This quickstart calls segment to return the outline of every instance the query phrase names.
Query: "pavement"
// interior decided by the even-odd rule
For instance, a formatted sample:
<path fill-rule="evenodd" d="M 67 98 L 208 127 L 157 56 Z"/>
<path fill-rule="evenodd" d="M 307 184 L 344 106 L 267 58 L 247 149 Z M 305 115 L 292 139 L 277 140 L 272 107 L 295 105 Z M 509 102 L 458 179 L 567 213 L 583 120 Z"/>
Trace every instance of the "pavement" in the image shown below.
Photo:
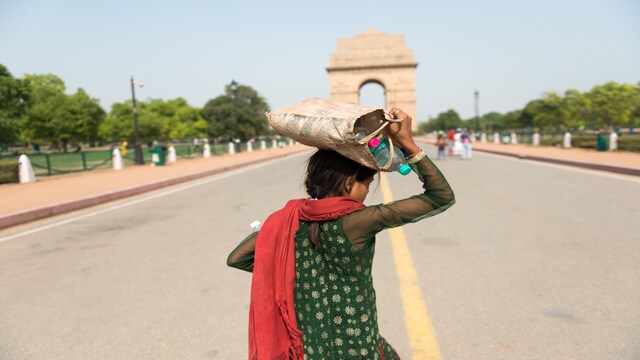
<path fill-rule="evenodd" d="M 141 166 L 128 166 L 121 170 L 105 169 L 48 177 L 39 177 L 36 182 L 21 184 L 4 184 L 0 186 L 0 230 L 33 221 L 136 195 L 227 171 L 309 150 L 307 146 L 297 144 L 292 146 L 232 154 L 218 155 L 208 158 L 199 158 L 183 160 L 163 166 L 154 166 L 149 164 Z"/>
<path fill-rule="evenodd" d="M 165 166 L 129 166 L 122 170 L 105 169 L 79 173 L 42 178 L 33 183 L 0 185 L 0 230 L 29 222 L 65 213 L 189 181 L 261 162 L 310 150 L 307 146 L 298 144 L 293 146 L 233 154 L 218 155 L 213 157 L 184 160 Z M 472 150 L 515 157 L 528 160 L 540 161 L 635 176 L 640 176 L 640 154 L 627 152 L 601 152 L 574 148 L 538 147 L 520 144 L 499 144 L 475 142 Z M 420 137 L 417 141 L 432 143 L 433 139 Z"/>
<path fill-rule="evenodd" d="M 566 148 L 547 146 L 535 146 L 527 144 L 501 144 L 473 142 L 473 151 L 477 151 L 520 158 L 520 159 L 545 162 L 603 171 L 627 175 L 640 176 L 640 153 L 613 151 L 600 152 L 593 150 L 578 148 Z M 433 144 L 436 140 L 426 137 L 419 137 L 418 140 Z"/>

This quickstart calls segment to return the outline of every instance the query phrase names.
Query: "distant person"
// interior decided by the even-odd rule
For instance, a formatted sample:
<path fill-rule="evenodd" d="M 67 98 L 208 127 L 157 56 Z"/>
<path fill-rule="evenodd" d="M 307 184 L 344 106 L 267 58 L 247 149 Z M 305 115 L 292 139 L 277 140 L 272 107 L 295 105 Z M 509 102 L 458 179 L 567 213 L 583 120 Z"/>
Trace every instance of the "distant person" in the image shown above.
<path fill-rule="evenodd" d="M 34 143 L 33 145 L 34 151 L 35 154 L 39 154 L 41 153 L 40 149 L 40 145 L 38 143 Z"/>
<path fill-rule="evenodd" d="M 450 156 L 454 156 L 453 149 L 455 137 L 455 130 L 452 128 L 451 127 L 447 133 L 448 147 L 448 155 Z"/>
<path fill-rule="evenodd" d="M 389 136 L 410 154 L 408 158 L 422 183 L 422 191 L 417 195 L 386 204 L 367 206 L 363 204 L 377 171 L 351 160 L 332 150 L 318 150 L 308 159 L 305 185 L 309 198 L 290 200 L 286 206 L 270 215 L 261 229 L 245 238 L 228 257 L 227 265 L 253 273 L 249 325 L 249 359 L 271 360 L 324 359 L 376 359 L 395 360 L 400 358 L 379 332 L 375 291 L 372 276 L 372 266 L 377 234 L 385 229 L 415 222 L 440 213 L 454 204 L 454 195 L 446 179 L 421 149 L 416 145 L 411 132 L 411 117 L 395 107 L 389 113 L 404 122 L 389 124 Z"/>
<path fill-rule="evenodd" d="M 462 133 L 461 138 L 462 143 L 463 147 L 462 158 L 468 160 L 472 158 L 472 141 L 471 137 L 467 131 L 466 131 Z"/>
<path fill-rule="evenodd" d="M 440 131 L 437 138 L 436 142 L 437 150 L 438 150 L 437 155 L 437 159 L 440 160 L 445 160 L 446 158 L 446 150 L 448 143 L 447 139 L 443 131 Z"/>
<path fill-rule="evenodd" d="M 460 128 L 457 128 L 454 134 L 453 153 L 453 155 L 458 156 L 462 156 L 463 150 L 463 145 L 461 139 L 462 134 Z"/>
<path fill-rule="evenodd" d="M 121 154 L 123 157 L 127 154 L 128 142 L 125 140 L 121 142 L 120 148 Z"/>

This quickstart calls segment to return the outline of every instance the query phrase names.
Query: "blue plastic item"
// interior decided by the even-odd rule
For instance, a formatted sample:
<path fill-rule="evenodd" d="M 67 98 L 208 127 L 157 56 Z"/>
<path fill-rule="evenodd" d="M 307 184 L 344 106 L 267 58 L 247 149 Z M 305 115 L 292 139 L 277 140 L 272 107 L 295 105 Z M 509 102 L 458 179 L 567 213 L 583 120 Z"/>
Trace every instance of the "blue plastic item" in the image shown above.
<path fill-rule="evenodd" d="M 384 167 L 388 162 L 390 153 L 389 148 L 389 143 L 386 138 L 381 140 L 374 138 L 369 144 L 372 153 L 379 167 Z M 411 167 L 404 162 L 405 157 L 402 151 L 398 147 L 394 147 L 394 154 L 391 167 L 397 167 L 399 172 L 403 175 L 406 175 L 411 172 Z"/>

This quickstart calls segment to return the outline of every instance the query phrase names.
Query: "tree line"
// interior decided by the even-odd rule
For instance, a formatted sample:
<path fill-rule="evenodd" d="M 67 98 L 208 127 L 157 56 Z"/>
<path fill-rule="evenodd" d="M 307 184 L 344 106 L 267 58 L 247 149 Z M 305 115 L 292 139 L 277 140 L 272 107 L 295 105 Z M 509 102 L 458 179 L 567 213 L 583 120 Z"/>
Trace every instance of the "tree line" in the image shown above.
<path fill-rule="evenodd" d="M 126 140 L 132 143 L 135 138 L 132 99 L 114 103 L 109 112 L 104 110 L 97 99 L 92 97 L 82 88 L 71 94 L 67 94 L 64 81 L 54 74 L 27 74 L 22 78 L 14 78 L 5 65 L 0 64 L 0 145 L 9 146 L 28 143 L 49 143 L 52 148 L 67 151 L 69 144 L 80 143 L 94 145 L 101 142 L 116 142 Z M 236 138 L 244 139 L 269 133 L 269 127 L 263 113 L 270 109 L 265 99 L 250 86 L 239 84 L 234 92 L 228 84 L 223 94 L 211 99 L 201 108 L 190 106 L 184 98 L 166 100 L 160 99 L 149 99 L 137 102 L 139 134 L 142 141 L 202 138 Z"/>
<path fill-rule="evenodd" d="M 608 82 L 594 87 L 589 91 L 583 92 L 573 89 L 568 90 L 561 94 L 554 92 L 545 93 L 541 98 L 528 102 L 524 108 L 511 111 L 506 113 L 492 112 L 486 113 L 481 116 L 463 120 L 455 110 L 451 109 L 441 113 L 437 117 L 418 125 L 421 131 L 426 132 L 456 128 L 465 128 L 474 130 L 491 132 L 508 130 L 523 131 L 531 131 L 535 129 L 546 131 L 571 131 L 598 130 L 610 132 L 615 127 L 640 127 L 640 82 L 636 85 L 612 82 Z"/>

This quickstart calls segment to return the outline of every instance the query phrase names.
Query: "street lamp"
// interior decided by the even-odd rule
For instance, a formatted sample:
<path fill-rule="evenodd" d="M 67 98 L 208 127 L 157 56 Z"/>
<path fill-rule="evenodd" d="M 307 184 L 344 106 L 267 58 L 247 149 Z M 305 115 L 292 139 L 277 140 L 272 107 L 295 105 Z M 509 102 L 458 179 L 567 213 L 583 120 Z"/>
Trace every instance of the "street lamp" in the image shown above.
<path fill-rule="evenodd" d="M 238 140 L 238 123 L 236 109 L 237 104 L 236 100 L 237 96 L 237 91 L 238 83 L 234 80 L 233 79 L 230 85 L 230 88 L 233 94 L 233 116 L 235 129 L 234 142 L 236 149 L 237 152 L 240 152 L 240 148 Z"/>
<path fill-rule="evenodd" d="M 474 94 L 475 98 L 475 108 L 476 120 L 478 128 L 480 131 L 481 123 L 479 116 L 479 92 L 476 90 Z M 482 124 L 482 128 L 483 132 L 486 132 L 486 128 L 485 130 L 484 124 Z"/>
<path fill-rule="evenodd" d="M 143 165 L 144 163 L 141 145 L 139 133 L 138 120 L 137 108 L 136 104 L 135 91 L 135 86 L 143 87 L 144 83 L 140 80 L 135 80 L 131 75 L 131 84 L 132 98 L 134 119 L 135 137 L 136 137 L 135 142 L 134 148 L 135 152 L 135 165 Z"/>

